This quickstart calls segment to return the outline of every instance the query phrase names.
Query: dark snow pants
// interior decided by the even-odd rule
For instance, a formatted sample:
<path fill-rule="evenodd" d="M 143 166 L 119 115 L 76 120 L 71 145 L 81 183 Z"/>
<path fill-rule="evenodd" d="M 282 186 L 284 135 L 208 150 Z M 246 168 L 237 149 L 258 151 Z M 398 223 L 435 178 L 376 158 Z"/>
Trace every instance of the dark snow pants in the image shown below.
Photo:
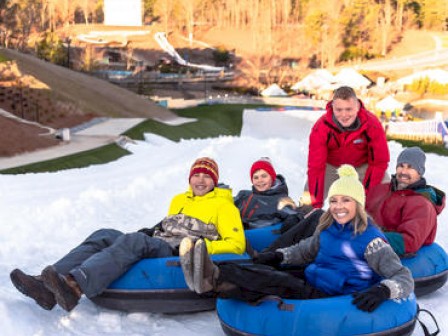
<path fill-rule="evenodd" d="M 294 245 L 298 243 L 302 240 L 307 238 L 313 235 L 318 225 L 320 217 L 325 212 L 320 209 L 316 209 L 313 213 L 296 224 L 289 228 L 284 232 L 269 246 L 263 250 L 263 252 L 270 251 L 274 251 L 279 248 L 283 248 L 288 247 Z"/>
<path fill-rule="evenodd" d="M 124 273 L 136 262 L 144 258 L 155 258 L 173 256 L 175 252 L 168 243 L 158 238 L 154 238 L 140 232 L 129 233 L 125 234 L 117 230 L 111 229 L 100 229 L 92 234 L 82 243 L 71 251 L 65 256 L 54 264 L 57 272 L 64 275 L 71 274 L 76 280 L 84 294 L 88 297 L 94 297 L 102 292 L 116 279 Z"/>
<path fill-rule="evenodd" d="M 238 264 L 230 262 L 222 262 L 218 264 L 220 272 L 218 279 L 218 288 L 225 288 L 224 292 L 219 292 L 218 296 L 224 298 L 234 298 L 249 302 L 255 302 L 266 296 L 271 295 L 278 296 L 282 298 L 301 299 L 308 299 L 328 297 L 328 295 L 309 285 L 304 279 L 304 274 L 303 269 L 296 271 L 289 270 L 283 271 L 266 265 L 254 264 Z M 219 286 L 225 283 L 235 285 L 233 286 Z"/>

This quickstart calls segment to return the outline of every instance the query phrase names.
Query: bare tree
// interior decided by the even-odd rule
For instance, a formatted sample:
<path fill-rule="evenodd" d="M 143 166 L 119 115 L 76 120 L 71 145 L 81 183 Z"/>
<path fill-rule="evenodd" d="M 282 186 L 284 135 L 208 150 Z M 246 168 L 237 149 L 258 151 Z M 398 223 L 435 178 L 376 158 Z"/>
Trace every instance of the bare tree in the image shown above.
<path fill-rule="evenodd" d="M 389 0 L 383 0 L 379 18 L 379 22 L 381 31 L 381 55 L 384 56 L 387 54 L 387 49 L 389 45 L 390 41 L 391 21 L 391 12 L 392 10 L 391 5 L 391 1 Z"/>
<path fill-rule="evenodd" d="M 200 0 L 181 0 L 181 4 L 183 8 L 184 12 L 184 16 L 185 24 L 188 35 L 190 39 L 192 39 L 194 35 L 195 15 L 199 1 Z"/>
<path fill-rule="evenodd" d="M 170 27 L 170 22 L 172 18 L 172 16 L 174 5 L 174 0 L 159 0 L 155 2 L 154 7 L 154 13 L 156 16 L 160 16 L 165 32 L 169 33 Z"/>
<path fill-rule="evenodd" d="M 59 9 L 59 16 L 61 20 L 61 22 L 65 25 L 69 25 L 74 22 L 74 12 L 76 7 L 76 3 L 74 1 L 70 0 L 60 0 L 60 3 L 58 7 Z"/>
<path fill-rule="evenodd" d="M 408 0 L 397 0 L 396 3 L 396 11 L 395 22 L 395 26 L 398 32 L 401 32 L 403 28 L 403 19 L 404 7 L 408 2 Z"/>
<path fill-rule="evenodd" d="M 93 17 L 94 15 L 94 11 L 96 7 L 97 1 L 95 0 L 77 0 L 78 2 L 78 4 L 82 10 L 84 16 L 85 24 L 88 25 L 89 23 L 89 18 Z"/>

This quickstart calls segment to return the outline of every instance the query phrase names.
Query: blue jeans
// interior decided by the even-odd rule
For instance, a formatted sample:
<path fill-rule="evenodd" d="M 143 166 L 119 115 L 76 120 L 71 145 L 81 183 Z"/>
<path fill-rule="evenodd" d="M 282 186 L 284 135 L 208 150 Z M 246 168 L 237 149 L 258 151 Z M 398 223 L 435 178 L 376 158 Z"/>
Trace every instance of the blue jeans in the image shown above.
<path fill-rule="evenodd" d="M 117 230 L 111 229 L 101 229 L 91 234 L 85 241 L 71 251 L 65 256 L 54 264 L 57 272 L 66 275 L 70 274 L 74 277 L 84 294 L 89 298 L 96 296 L 102 292 L 116 279 L 128 270 L 136 262 L 145 258 L 156 258 L 173 256 L 174 252 L 170 245 L 166 242 L 158 238 L 154 238 L 139 232 L 129 233 L 125 234 Z"/>

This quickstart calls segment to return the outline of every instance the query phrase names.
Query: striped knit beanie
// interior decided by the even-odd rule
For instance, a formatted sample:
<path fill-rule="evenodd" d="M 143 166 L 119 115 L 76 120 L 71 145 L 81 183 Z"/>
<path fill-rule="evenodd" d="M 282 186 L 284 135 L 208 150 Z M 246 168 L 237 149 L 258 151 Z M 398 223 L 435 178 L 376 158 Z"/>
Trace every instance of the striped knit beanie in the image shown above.
<path fill-rule="evenodd" d="M 203 173 L 208 174 L 213 180 L 215 187 L 218 183 L 219 177 L 219 171 L 217 163 L 212 159 L 208 157 L 201 157 L 203 158 L 199 158 L 195 161 L 191 167 L 189 177 L 189 181 L 194 174 Z"/>

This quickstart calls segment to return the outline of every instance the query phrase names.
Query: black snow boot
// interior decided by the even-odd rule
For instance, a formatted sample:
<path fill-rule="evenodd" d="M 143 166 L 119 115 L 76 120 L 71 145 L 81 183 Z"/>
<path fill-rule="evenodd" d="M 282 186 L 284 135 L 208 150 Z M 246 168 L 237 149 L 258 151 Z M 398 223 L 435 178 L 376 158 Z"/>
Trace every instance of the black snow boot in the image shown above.
<path fill-rule="evenodd" d="M 10 273 L 10 277 L 11 281 L 18 291 L 27 296 L 35 300 L 35 302 L 45 310 L 51 310 L 56 304 L 56 300 L 54 294 L 46 288 L 40 276 L 34 276 L 28 275 L 19 269 L 15 269 Z"/>

